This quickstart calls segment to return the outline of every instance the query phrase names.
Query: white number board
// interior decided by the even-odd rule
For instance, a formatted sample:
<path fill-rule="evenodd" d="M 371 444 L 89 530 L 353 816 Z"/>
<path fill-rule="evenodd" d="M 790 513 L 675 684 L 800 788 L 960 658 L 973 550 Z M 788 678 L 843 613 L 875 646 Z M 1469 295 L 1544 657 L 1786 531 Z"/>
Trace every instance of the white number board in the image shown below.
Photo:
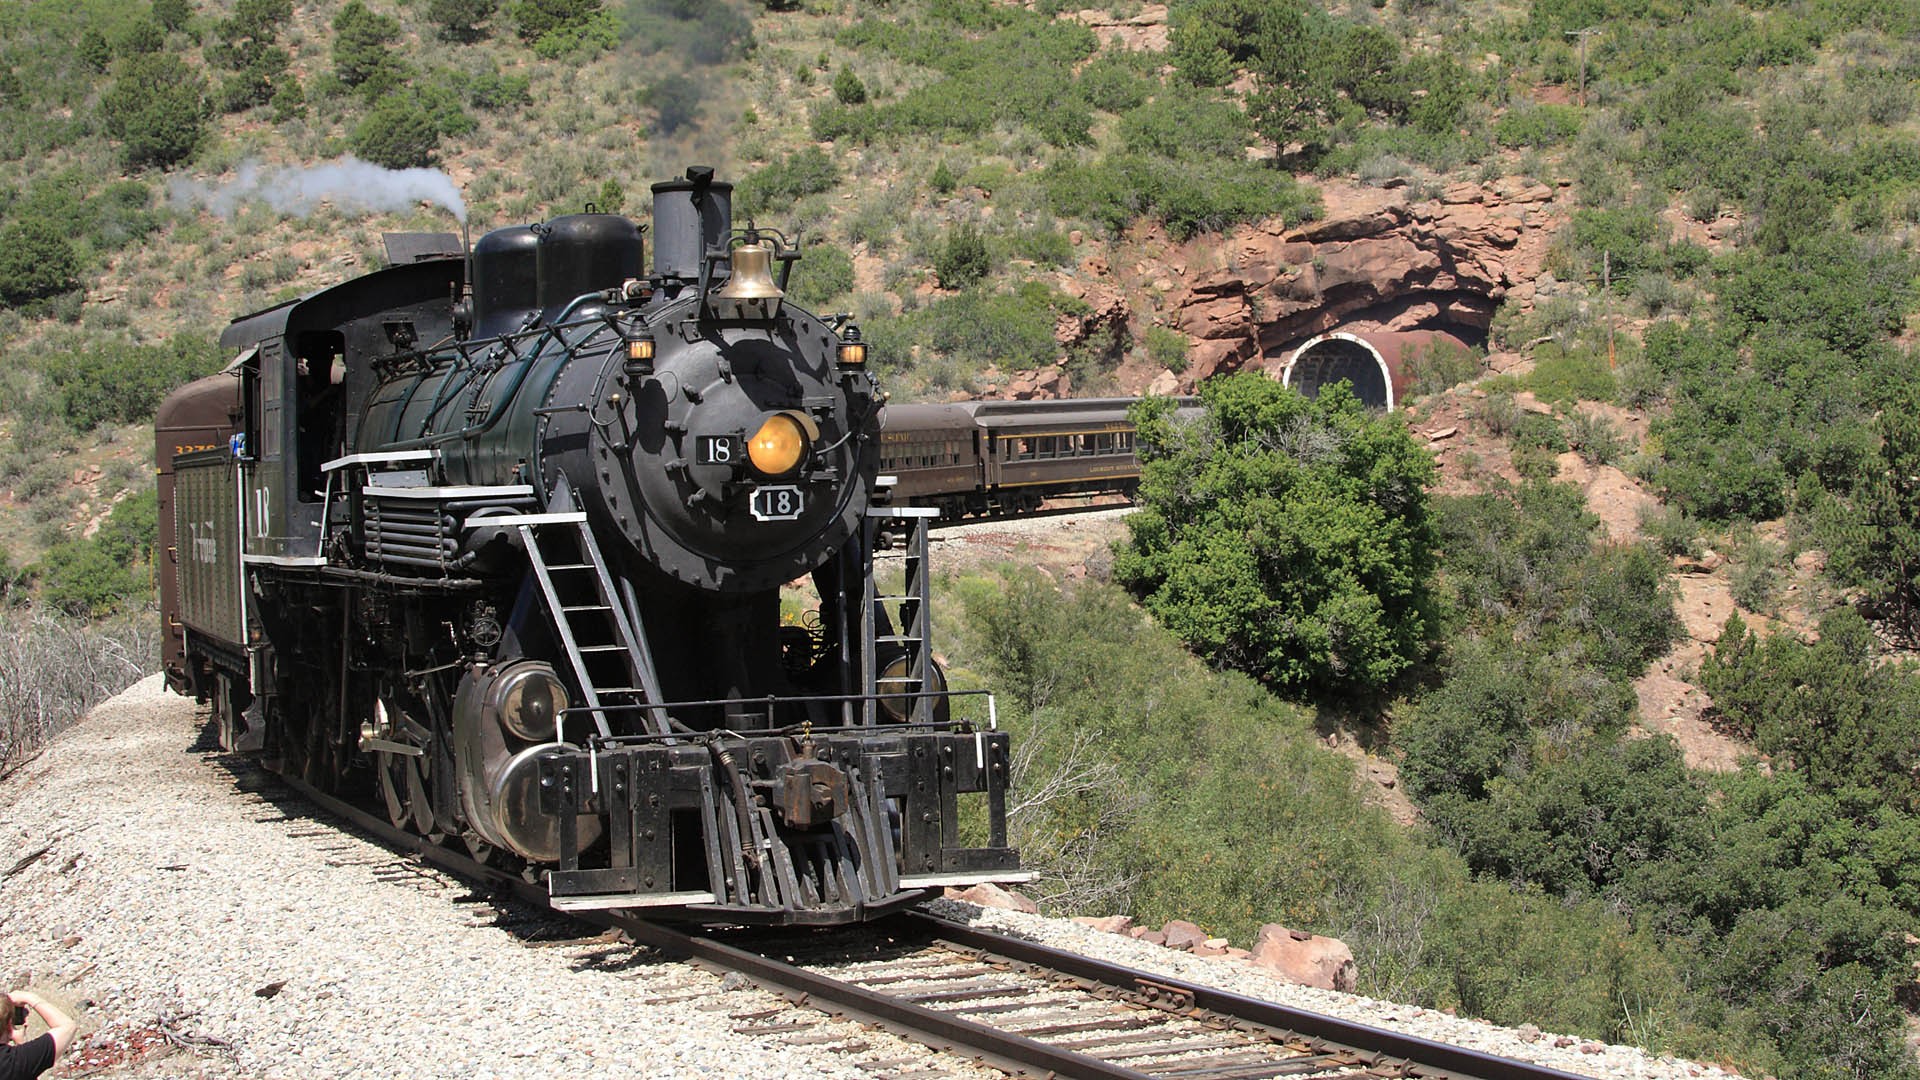
<path fill-rule="evenodd" d="M 749 506 L 753 517 L 760 521 L 776 521 L 793 520 L 801 517 L 805 504 L 804 494 L 799 488 L 791 485 L 760 486 L 751 492 Z"/>

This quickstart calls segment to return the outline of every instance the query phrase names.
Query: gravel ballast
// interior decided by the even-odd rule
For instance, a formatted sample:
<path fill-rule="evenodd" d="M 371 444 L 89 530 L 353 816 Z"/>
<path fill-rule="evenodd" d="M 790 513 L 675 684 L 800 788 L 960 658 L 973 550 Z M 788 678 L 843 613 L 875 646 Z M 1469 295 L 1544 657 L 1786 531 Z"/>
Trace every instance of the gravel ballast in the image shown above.
<path fill-rule="evenodd" d="M 615 942 L 540 943 L 555 930 L 550 920 L 504 915 L 460 882 L 318 818 L 298 799 L 256 794 L 256 770 L 198 746 L 206 714 L 166 690 L 156 675 L 111 700 L 0 784 L 0 826 L 18 870 L 0 880 L 0 933 L 8 944 L 3 975 L 82 1005 L 82 1045 L 56 1075 L 239 1077 L 709 1077 L 941 1075 L 967 1080 L 994 1075 L 854 1023 L 824 1018 L 803 1033 L 753 1034 L 785 1002 L 758 989 Z M 1722 1077 L 1715 1068 L 1331 992 L 1280 984 L 1246 963 L 1203 959 L 1067 922 L 937 900 L 935 913 L 1251 996 L 1603 1078 Z"/>

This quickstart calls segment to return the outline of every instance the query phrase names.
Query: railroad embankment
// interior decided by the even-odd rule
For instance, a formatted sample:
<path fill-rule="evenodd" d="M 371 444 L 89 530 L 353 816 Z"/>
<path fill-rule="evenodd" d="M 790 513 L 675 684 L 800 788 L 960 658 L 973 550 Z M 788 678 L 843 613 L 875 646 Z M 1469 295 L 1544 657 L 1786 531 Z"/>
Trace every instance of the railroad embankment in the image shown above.
<path fill-rule="evenodd" d="M 83 1041 L 65 1069 L 73 1075 L 238 1078 L 493 1076 L 945 1076 L 965 1080 L 990 1074 L 878 1032 L 792 1006 L 731 976 L 722 978 L 500 900 L 334 826 L 247 761 L 219 754 L 204 737 L 205 714 L 151 677 L 100 707 L 0 784 L 0 833 L 17 856 L 0 874 L 0 929 L 9 943 L 7 978 L 50 990 L 84 1014 Z M 1324 990 L 1284 986 L 1248 964 L 1214 960 L 1062 920 L 937 900 L 940 912 L 1170 975 L 1600 1077 L 1707 1077 L 1725 1075 L 1706 1066 Z M 792 1023 L 766 1024 L 778 1011 L 794 1011 Z"/>

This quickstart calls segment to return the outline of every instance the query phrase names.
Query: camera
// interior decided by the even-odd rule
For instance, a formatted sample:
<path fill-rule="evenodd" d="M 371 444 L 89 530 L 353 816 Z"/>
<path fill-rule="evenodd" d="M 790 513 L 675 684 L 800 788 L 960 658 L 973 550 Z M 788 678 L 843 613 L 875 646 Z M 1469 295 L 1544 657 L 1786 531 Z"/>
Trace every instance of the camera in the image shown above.
<path fill-rule="evenodd" d="M 14 1010 L 13 1023 L 16 1025 L 22 1025 L 26 1023 L 29 1013 L 29 1007 L 23 1004 L 16 1004 Z"/>

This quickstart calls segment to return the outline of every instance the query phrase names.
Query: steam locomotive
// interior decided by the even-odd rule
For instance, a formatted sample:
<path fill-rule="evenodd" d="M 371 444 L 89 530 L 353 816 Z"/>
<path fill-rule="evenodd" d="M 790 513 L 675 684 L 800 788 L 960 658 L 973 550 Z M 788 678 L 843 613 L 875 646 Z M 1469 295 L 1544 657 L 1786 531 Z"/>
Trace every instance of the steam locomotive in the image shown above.
<path fill-rule="evenodd" d="M 948 885 L 1025 880 L 1005 832 L 1010 747 L 986 696 L 949 692 L 930 649 L 925 526 L 937 510 L 874 504 L 883 403 L 850 316 L 817 316 L 784 299 L 796 252 L 776 231 L 733 228 L 730 185 L 700 167 L 653 187 L 652 269 L 636 222 L 593 212 L 489 232 L 468 250 L 451 236 L 390 236 L 390 267 L 232 322 L 221 338 L 233 362 L 170 396 L 156 418 L 168 682 L 209 704 L 220 741 L 318 789 L 366 799 L 399 825 L 545 882 L 555 907 L 643 909 L 655 917 L 719 923 L 832 925 L 876 917 Z"/>

